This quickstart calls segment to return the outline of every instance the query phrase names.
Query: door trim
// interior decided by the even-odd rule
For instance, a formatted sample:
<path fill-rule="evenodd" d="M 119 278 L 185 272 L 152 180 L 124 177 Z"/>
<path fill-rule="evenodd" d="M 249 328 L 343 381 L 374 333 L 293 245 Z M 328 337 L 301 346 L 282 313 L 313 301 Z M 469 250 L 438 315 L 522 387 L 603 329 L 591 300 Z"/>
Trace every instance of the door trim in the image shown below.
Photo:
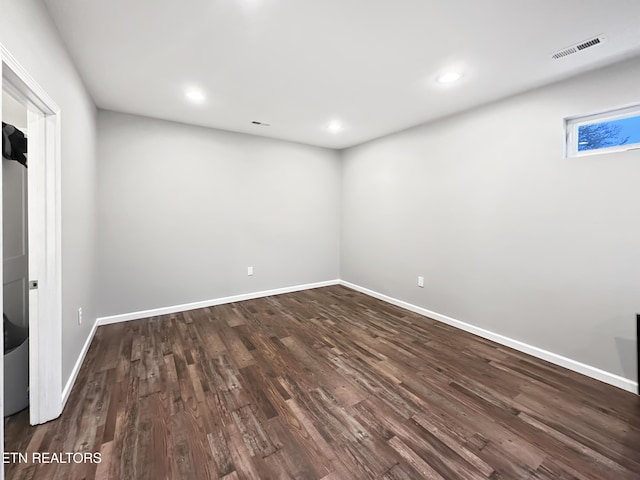
<path fill-rule="evenodd" d="M 4 46 L 0 45 L 2 65 L 2 88 L 28 105 L 29 152 L 28 185 L 29 279 L 39 281 L 38 289 L 30 291 L 29 297 L 30 317 L 30 424 L 35 425 L 57 418 L 62 413 L 62 312 L 61 289 L 61 201 L 60 176 L 61 156 L 60 108 L 46 92 L 20 64 Z"/>

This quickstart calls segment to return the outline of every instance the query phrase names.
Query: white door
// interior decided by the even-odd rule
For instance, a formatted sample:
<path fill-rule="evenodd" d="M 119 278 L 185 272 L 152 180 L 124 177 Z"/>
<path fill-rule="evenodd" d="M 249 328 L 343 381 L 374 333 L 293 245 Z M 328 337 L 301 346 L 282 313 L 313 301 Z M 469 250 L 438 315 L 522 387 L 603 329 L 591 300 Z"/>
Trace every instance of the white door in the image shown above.
<path fill-rule="evenodd" d="M 27 128 L 29 143 L 29 168 L 23 171 L 26 176 L 29 191 L 25 188 L 20 192 L 28 194 L 28 213 L 21 217 L 27 223 L 28 239 L 13 238 L 15 250 L 2 255 L 3 260 L 20 256 L 20 244 L 29 259 L 28 264 L 29 280 L 38 281 L 38 289 L 29 290 L 27 281 L 15 280 L 16 287 L 8 277 L 5 286 L 27 294 L 29 300 L 23 308 L 28 314 L 30 330 L 29 341 L 29 358 L 30 420 L 32 425 L 46 422 L 59 416 L 62 410 L 62 361 L 61 257 L 60 174 L 60 108 L 7 49 L 0 43 L 0 55 L 2 62 L 2 89 L 27 107 Z M 0 309 L 5 295 L 2 291 L 0 297 Z M 0 440 L 3 433 L 3 424 L 0 424 Z M 4 385 L 0 382 L 0 393 Z M 21 273 L 12 278 L 20 278 Z M 9 185 L 2 181 L 1 186 Z M 0 368 L 0 380 L 3 372 Z M 3 399 L 0 395 L 0 407 Z"/>

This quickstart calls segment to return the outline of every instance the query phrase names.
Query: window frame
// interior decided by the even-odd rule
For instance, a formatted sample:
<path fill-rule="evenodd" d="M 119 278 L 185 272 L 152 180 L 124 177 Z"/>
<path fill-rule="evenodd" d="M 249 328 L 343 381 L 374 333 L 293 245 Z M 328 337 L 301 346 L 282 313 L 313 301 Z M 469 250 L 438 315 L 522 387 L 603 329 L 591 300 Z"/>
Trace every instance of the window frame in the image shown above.
<path fill-rule="evenodd" d="M 572 158 L 596 155 L 640 149 L 640 142 L 628 144 L 581 151 L 578 150 L 578 130 L 581 126 L 600 123 L 604 123 L 616 120 L 640 116 L 640 103 L 635 105 L 627 106 L 591 114 L 568 117 L 564 119 L 565 133 L 565 158 Z"/>

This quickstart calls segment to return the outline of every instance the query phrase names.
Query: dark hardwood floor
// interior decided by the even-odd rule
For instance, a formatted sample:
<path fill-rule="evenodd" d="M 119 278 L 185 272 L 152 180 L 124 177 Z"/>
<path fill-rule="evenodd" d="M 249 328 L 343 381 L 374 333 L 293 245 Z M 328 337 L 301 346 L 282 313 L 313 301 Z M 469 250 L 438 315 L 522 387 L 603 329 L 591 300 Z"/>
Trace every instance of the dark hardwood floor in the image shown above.
<path fill-rule="evenodd" d="M 342 287 L 335 286 L 100 327 L 93 342 L 62 417 L 32 429 L 25 411 L 6 422 L 7 452 L 101 452 L 102 463 L 6 463 L 7 479 L 290 479 L 564 479 L 598 479 L 615 480 L 640 479 L 640 397 L 520 353 Z"/>

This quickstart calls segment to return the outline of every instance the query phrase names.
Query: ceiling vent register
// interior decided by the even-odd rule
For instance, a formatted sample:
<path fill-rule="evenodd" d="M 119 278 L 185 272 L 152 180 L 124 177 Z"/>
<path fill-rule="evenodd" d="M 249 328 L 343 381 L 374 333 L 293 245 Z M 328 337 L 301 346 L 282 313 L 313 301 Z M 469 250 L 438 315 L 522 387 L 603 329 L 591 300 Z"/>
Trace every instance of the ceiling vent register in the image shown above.
<path fill-rule="evenodd" d="M 601 35 L 579 43 L 569 47 L 556 52 L 552 54 L 552 58 L 556 60 L 569 56 L 595 46 L 599 44 L 603 43 L 606 37 L 604 35 Z"/>

